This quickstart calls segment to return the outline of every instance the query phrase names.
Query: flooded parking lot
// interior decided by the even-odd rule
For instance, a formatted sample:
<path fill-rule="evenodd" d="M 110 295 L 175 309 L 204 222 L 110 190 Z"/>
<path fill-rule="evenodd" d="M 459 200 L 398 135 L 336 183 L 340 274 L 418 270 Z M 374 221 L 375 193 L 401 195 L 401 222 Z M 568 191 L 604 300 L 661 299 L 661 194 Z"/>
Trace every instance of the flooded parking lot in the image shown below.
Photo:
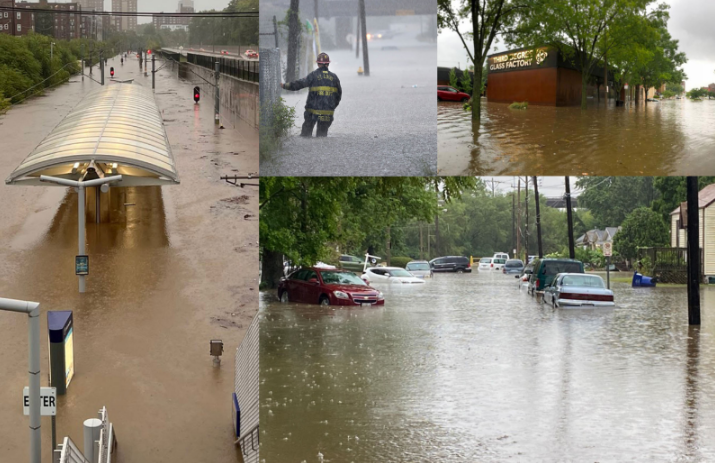
<path fill-rule="evenodd" d="M 481 123 L 475 140 L 470 112 L 463 110 L 461 103 L 439 102 L 438 107 L 438 165 L 440 175 L 480 175 L 489 174 L 514 175 L 525 172 L 535 175 L 620 175 L 624 172 L 639 175 L 696 175 L 700 172 L 715 172 L 715 160 L 712 155 L 715 144 L 715 133 L 711 128 L 715 122 L 715 100 L 696 102 L 685 100 L 668 100 L 630 106 L 624 109 L 591 102 L 588 111 L 583 111 L 578 107 L 529 106 L 527 110 L 510 110 L 507 104 L 483 101 Z"/>
<path fill-rule="evenodd" d="M 612 309 L 552 309 L 520 291 L 514 276 L 476 272 L 472 274 L 441 274 L 421 287 L 382 287 L 386 300 L 385 308 L 337 308 L 277 302 L 273 293 L 262 293 L 261 384 L 261 458 L 266 461 L 329 462 L 388 461 L 553 461 L 556 455 L 562 461 L 713 461 L 715 453 L 715 290 L 703 287 L 703 326 L 699 329 L 687 326 L 686 289 L 682 287 L 637 288 L 621 283 L 613 284 L 617 306 Z"/>

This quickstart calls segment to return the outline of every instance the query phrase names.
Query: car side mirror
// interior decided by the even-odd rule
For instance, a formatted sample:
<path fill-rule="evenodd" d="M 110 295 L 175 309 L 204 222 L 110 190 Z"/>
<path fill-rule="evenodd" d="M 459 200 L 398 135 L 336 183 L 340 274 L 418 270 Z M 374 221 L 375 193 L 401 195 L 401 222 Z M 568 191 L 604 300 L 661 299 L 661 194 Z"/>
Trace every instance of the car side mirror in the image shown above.
<path fill-rule="evenodd" d="M 310 278 L 308 281 L 309 283 L 314 284 L 319 284 L 319 282 L 317 278 Z"/>
<path fill-rule="evenodd" d="M 519 275 L 515 275 L 515 278 L 518 279 L 521 277 Z"/>

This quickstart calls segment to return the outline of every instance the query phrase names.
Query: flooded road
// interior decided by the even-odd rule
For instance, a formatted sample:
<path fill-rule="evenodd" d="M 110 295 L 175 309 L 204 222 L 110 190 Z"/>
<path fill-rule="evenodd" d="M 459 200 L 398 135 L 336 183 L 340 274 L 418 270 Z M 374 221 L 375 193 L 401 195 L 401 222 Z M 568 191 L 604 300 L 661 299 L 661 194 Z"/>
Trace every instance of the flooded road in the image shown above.
<path fill-rule="evenodd" d="M 391 40 L 373 41 L 369 42 L 370 77 L 360 76 L 356 73 L 363 64 L 362 55 L 356 59 L 354 50 L 326 50 L 331 58 L 330 71 L 338 75 L 343 92 L 342 100 L 335 112 L 335 117 L 326 138 L 303 138 L 299 136 L 303 122 L 307 91 L 282 91 L 282 97 L 286 104 L 296 108 L 295 127 L 280 152 L 261 162 L 261 175 L 275 175 L 312 176 L 343 175 L 377 176 L 388 175 L 434 175 L 437 168 L 437 146 L 435 122 L 436 103 L 434 96 L 436 77 L 434 67 L 437 51 L 436 43 L 417 41 L 416 36 L 420 31 L 418 26 L 411 36 Z"/>
<path fill-rule="evenodd" d="M 439 175 L 477 175 L 492 174 L 509 175 L 526 172 L 537 175 L 572 175 L 577 172 L 586 175 L 618 175 L 627 172 L 638 175 L 697 175 L 706 172 L 715 172 L 715 131 L 711 130 L 715 122 L 715 100 L 696 102 L 685 100 L 670 100 L 630 106 L 624 109 L 591 102 L 589 109 L 585 112 L 578 107 L 563 107 L 531 106 L 526 110 L 510 110 L 505 103 L 491 103 L 482 98 L 482 117 L 478 140 L 474 141 L 471 114 L 463 109 L 461 103 L 438 103 Z"/>
<path fill-rule="evenodd" d="M 57 439 L 69 436 L 82 448 L 82 422 L 106 405 L 119 442 L 117 462 L 156 462 L 201 461 L 242 462 L 240 452 L 234 444 L 230 412 L 234 380 L 233 355 L 256 311 L 258 214 L 257 191 L 230 186 L 218 178 L 233 172 L 255 172 L 258 167 L 257 136 L 254 129 L 237 127 L 220 130 L 213 125 L 213 104 L 193 105 L 191 82 L 178 80 L 168 67 L 158 72 L 156 95 L 182 184 L 164 187 L 115 187 L 106 195 L 111 219 L 99 225 L 87 220 L 87 246 L 91 264 L 86 293 L 80 296 L 72 266 L 77 249 L 77 195 L 65 187 L 0 186 L 0 296 L 41 302 L 41 385 L 48 385 L 46 322 L 48 310 L 74 310 L 74 377 L 65 396 L 58 397 Z M 25 461 L 28 453 L 27 419 L 19 408 L 19 395 L 27 382 L 27 318 L 0 311 L 0 350 L 0 461 Z M 0 176 L 4 179 L 88 91 L 99 86 L 86 78 L 74 77 L 73 82 L 18 106 L 0 118 L 0 138 L 7 141 L 0 160 Z M 134 85 L 151 85 L 151 77 L 138 73 L 138 64 L 120 66 L 118 59 L 108 61 L 120 78 L 136 78 Z M 226 347 L 221 368 L 214 367 L 208 352 L 209 339 L 222 339 Z M 42 418 L 43 458 L 50 459 L 50 419 Z"/>
<path fill-rule="evenodd" d="M 266 461 L 329 462 L 398 461 L 424 462 L 447 461 L 714 461 L 715 449 L 715 289 L 703 289 L 703 325 L 700 330 L 687 328 L 686 288 L 633 289 L 624 284 L 615 284 L 616 308 L 603 310 L 551 309 L 519 291 L 513 275 L 475 274 L 440 274 L 421 288 L 383 288 L 386 300 L 385 308 L 334 309 L 302 304 L 279 304 L 273 294 L 262 294 L 261 383 L 261 458 Z"/>

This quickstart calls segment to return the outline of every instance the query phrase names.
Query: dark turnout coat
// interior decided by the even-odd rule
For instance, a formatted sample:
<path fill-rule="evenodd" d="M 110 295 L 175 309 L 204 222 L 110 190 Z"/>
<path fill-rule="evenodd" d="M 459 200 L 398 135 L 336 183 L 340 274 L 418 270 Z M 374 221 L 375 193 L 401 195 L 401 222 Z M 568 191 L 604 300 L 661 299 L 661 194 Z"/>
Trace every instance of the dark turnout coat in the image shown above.
<path fill-rule="evenodd" d="M 305 108 L 307 112 L 317 116 L 317 120 L 332 120 L 334 112 L 341 100 L 342 95 L 342 91 L 339 79 L 336 74 L 330 72 L 327 68 L 319 67 L 304 78 L 285 84 L 284 89 L 295 91 L 308 87 L 309 93 Z"/>

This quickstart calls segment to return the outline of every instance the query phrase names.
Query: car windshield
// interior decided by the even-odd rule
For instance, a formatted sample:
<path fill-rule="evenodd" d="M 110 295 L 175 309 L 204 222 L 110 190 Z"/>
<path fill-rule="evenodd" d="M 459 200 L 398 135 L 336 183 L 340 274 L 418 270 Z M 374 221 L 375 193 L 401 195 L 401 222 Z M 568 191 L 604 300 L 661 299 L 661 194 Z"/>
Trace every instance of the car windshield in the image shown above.
<path fill-rule="evenodd" d="M 389 269 L 389 274 L 394 277 L 413 277 L 410 273 L 403 269 Z"/>
<path fill-rule="evenodd" d="M 523 262 L 519 260 L 511 260 L 506 262 L 506 267 L 512 267 L 516 268 L 521 267 L 523 266 Z"/>
<path fill-rule="evenodd" d="M 407 270 L 415 271 L 420 270 L 426 270 L 424 271 L 430 270 L 430 267 L 428 263 L 409 263 L 407 266 Z"/>
<path fill-rule="evenodd" d="M 580 275 L 565 275 L 561 281 L 561 286 L 575 286 L 582 287 L 601 288 L 605 287 L 603 280 L 598 276 Z"/>
<path fill-rule="evenodd" d="M 351 284 L 355 285 L 366 286 L 366 283 L 360 278 L 354 274 L 349 272 L 344 272 L 323 271 L 321 274 L 324 284 Z"/>
<path fill-rule="evenodd" d="M 487 264 L 491 262 L 491 258 L 482 258 L 481 260 L 480 258 L 480 263 L 487 263 Z"/>

